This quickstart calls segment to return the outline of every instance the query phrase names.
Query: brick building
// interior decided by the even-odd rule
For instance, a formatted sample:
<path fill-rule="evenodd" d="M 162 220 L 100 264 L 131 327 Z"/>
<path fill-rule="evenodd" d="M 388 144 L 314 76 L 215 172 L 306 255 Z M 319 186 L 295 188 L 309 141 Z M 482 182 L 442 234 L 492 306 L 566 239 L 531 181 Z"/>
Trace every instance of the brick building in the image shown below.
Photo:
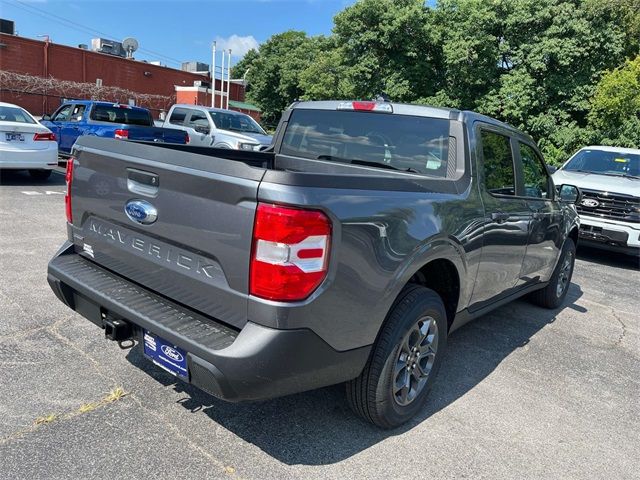
<path fill-rule="evenodd" d="M 18 104 L 35 115 L 52 113 L 64 98 L 88 98 L 125 103 L 132 100 L 138 105 L 152 109 L 155 117 L 175 103 L 211 104 L 211 88 L 193 86 L 199 82 L 210 85 L 210 76 L 175 69 L 79 48 L 0 33 L 0 101 Z M 230 92 L 230 108 L 236 110 L 232 102 L 244 102 L 244 85 L 240 82 L 232 82 Z M 221 79 L 216 79 L 216 105 L 220 104 L 219 93 L 221 86 Z M 252 116 L 259 119 L 259 109 L 250 105 Z M 186 93 L 193 90 L 197 91 L 196 95 Z"/>

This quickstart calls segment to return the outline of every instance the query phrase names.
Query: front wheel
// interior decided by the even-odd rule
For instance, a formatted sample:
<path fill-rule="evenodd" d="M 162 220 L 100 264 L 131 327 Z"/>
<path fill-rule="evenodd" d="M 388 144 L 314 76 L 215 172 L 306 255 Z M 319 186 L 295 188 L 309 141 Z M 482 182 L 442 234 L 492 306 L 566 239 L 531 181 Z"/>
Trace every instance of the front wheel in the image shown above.
<path fill-rule="evenodd" d="M 364 369 L 360 376 L 347 383 L 347 399 L 352 409 L 359 415 L 368 421 L 382 428 L 392 428 L 402 424 L 409 420 L 420 411 L 424 404 L 438 372 L 447 345 L 447 323 L 445 307 L 439 295 L 430 289 L 417 285 L 408 285 L 403 290 L 389 313 Z"/>
<path fill-rule="evenodd" d="M 576 252 L 576 247 L 574 241 L 570 238 L 566 238 L 558 263 L 546 287 L 532 293 L 530 297 L 534 303 L 545 308 L 554 309 L 560 306 L 564 301 L 568 292 L 574 268 Z"/>

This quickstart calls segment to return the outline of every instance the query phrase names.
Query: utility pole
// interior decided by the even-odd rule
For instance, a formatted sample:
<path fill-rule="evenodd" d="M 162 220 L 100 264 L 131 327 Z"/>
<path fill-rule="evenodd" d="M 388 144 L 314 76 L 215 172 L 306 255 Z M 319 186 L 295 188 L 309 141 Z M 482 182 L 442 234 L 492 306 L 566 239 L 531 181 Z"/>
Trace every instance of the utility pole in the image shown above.
<path fill-rule="evenodd" d="M 215 107 L 215 103 L 216 81 L 215 77 L 216 59 L 216 41 L 213 41 L 212 46 L 212 67 L 211 72 L 212 92 L 211 107 Z"/>

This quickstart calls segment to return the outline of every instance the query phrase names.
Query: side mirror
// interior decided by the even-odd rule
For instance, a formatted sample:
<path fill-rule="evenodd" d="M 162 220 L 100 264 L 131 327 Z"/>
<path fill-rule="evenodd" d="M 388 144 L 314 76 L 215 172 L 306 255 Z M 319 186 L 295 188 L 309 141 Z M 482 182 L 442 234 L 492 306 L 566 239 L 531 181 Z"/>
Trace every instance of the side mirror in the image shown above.
<path fill-rule="evenodd" d="M 210 128 L 207 126 L 202 126 L 198 125 L 193 128 L 199 133 L 205 134 L 209 134 L 210 132 Z"/>
<path fill-rule="evenodd" d="M 559 194 L 559 200 L 564 203 L 570 203 L 577 204 L 580 202 L 582 195 L 580 190 L 577 186 L 567 184 L 563 184 L 558 188 Z"/>
<path fill-rule="evenodd" d="M 559 169 L 555 166 L 549 165 L 547 165 L 547 170 L 550 175 L 551 175 L 557 171 Z"/>
<path fill-rule="evenodd" d="M 47 121 L 51 121 L 51 116 L 52 115 L 46 114 L 42 116 L 41 120 Z"/>

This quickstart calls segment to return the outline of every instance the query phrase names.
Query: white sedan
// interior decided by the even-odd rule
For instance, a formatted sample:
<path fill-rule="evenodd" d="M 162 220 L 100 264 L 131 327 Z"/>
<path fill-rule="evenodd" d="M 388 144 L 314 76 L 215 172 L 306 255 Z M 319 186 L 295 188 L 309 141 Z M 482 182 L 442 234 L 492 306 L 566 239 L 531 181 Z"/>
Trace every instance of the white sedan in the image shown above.
<path fill-rule="evenodd" d="M 28 169 L 32 177 L 39 180 L 45 180 L 50 176 L 53 168 L 57 166 L 58 148 L 55 135 L 46 127 L 42 125 L 27 111 L 16 105 L 0 102 L 0 169 Z"/>

